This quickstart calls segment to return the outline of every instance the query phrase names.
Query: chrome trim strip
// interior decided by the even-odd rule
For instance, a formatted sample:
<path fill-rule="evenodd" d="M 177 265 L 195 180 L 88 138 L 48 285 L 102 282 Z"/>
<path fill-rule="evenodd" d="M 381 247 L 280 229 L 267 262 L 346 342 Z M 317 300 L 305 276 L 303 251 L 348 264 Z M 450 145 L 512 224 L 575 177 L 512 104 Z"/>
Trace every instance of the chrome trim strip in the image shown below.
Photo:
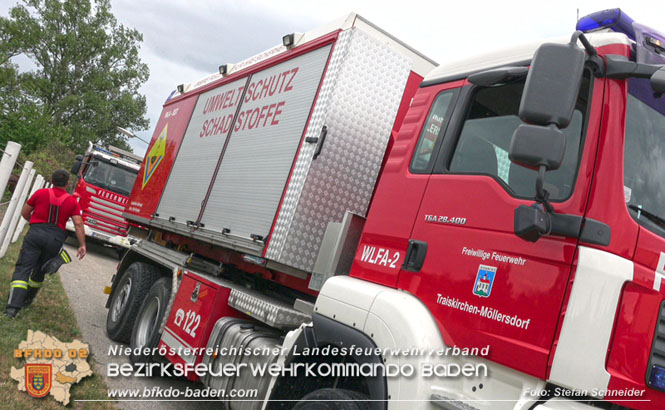
<path fill-rule="evenodd" d="M 91 196 L 91 202 L 97 202 L 104 205 L 115 208 L 121 211 L 121 212 L 124 211 L 125 207 L 124 205 L 112 202 L 95 196 Z"/>
<path fill-rule="evenodd" d="M 112 221 L 117 222 L 123 225 L 123 226 L 128 224 L 127 223 L 121 216 L 114 214 L 109 213 L 91 206 L 85 214 L 96 215 L 100 217 L 104 217 L 111 220 Z"/>
<path fill-rule="evenodd" d="M 115 231 L 115 233 L 123 232 L 125 231 L 121 231 L 120 227 L 99 220 L 94 218 L 91 219 L 95 219 L 96 223 L 89 223 L 87 219 L 86 218 L 86 223 L 89 227 L 98 228 L 104 228 L 109 229 Z"/>

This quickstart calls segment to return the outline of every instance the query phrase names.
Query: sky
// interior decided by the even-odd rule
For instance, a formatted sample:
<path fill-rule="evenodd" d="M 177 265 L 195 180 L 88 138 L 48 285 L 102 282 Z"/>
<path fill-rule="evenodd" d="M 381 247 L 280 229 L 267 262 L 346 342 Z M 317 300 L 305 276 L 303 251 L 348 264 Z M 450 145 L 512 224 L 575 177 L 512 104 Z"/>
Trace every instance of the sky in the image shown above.
<path fill-rule="evenodd" d="M 333 1 L 293 0 L 111 0 L 112 11 L 121 24 L 138 30 L 144 35 L 139 54 L 150 69 L 150 77 L 140 90 L 147 98 L 147 113 L 151 127 L 145 131 L 131 130 L 147 141 L 151 138 L 165 99 L 178 84 L 193 82 L 218 70 L 219 65 L 238 62 L 281 43 L 281 37 L 287 33 L 308 31 L 352 12 L 356 12 L 438 63 L 450 62 L 474 55 L 540 39 L 571 35 L 578 17 L 600 10 L 619 7 L 634 20 L 665 32 L 665 1 L 659 1 L 537 1 L 434 1 L 412 0 L 399 2 L 387 0 L 337 0 Z M 5 16 L 17 0 L 0 0 L 0 14 Z M 147 146 L 134 138 L 130 143 L 137 154 L 144 154 Z"/>

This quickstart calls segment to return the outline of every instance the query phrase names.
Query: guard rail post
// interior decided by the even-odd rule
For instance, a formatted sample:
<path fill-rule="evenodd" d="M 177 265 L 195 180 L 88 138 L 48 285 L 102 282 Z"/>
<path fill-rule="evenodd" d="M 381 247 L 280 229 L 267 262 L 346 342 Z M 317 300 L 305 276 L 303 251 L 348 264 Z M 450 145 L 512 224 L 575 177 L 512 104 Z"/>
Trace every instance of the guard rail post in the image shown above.
<path fill-rule="evenodd" d="M 19 179 L 0 226 L 0 241 L 3 245 L 0 249 L 0 258 L 5 256 L 8 246 L 9 240 L 13 234 L 13 232 L 9 233 L 10 224 L 12 220 L 18 204 L 19 199 L 22 194 L 33 166 L 32 161 L 26 161 Z M 5 247 L 5 239 L 7 239 L 7 244 Z"/>
<path fill-rule="evenodd" d="M 2 158 L 0 161 L 0 198 L 3 196 L 9 179 L 21 149 L 21 145 L 15 142 L 9 141 L 6 146 L 3 153 Z"/>
<path fill-rule="evenodd" d="M 39 189 L 44 185 L 44 178 L 40 174 L 36 176 L 35 181 L 27 197 L 19 202 L 21 204 L 25 203 L 25 200 L 30 197 Z M 18 224 L 15 230 L 12 238 L 10 243 L 15 243 L 24 229 L 28 221 L 23 218 L 19 218 Z M 26 184 L 26 191 L 28 187 Z"/>

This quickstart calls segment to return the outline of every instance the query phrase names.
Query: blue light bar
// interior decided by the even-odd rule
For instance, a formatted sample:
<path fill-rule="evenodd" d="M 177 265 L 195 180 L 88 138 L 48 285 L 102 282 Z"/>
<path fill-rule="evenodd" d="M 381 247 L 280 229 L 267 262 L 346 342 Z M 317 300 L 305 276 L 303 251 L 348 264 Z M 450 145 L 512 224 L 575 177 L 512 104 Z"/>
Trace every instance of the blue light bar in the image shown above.
<path fill-rule="evenodd" d="M 628 16 L 618 8 L 600 11 L 590 14 L 581 18 L 577 23 L 576 29 L 586 33 L 587 32 L 594 31 L 599 29 L 608 28 L 616 32 L 623 33 L 633 40 L 635 40 L 635 32 L 633 26 L 634 20 Z"/>
<path fill-rule="evenodd" d="M 661 390 L 665 390 L 665 369 L 659 366 L 655 365 L 652 368 L 648 383 L 652 387 Z"/>

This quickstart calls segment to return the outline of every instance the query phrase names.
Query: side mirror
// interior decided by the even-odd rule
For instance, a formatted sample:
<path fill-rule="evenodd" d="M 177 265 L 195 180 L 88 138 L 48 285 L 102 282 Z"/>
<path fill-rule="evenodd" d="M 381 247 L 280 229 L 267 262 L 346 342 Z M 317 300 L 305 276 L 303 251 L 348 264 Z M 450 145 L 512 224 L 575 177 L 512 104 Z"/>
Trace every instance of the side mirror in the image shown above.
<path fill-rule="evenodd" d="M 650 82 L 653 89 L 655 91 L 658 93 L 665 94 L 665 67 L 661 67 L 660 69 L 653 74 L 650 78 Z"/>
<path fill-rule="evenodd" d="M 81 160 L 80 160 L 77 158 L 81 156 L 76 156 L 77 160 L 72 166 L 71 171 L 70 169 L 71 174 L 76 175 L 78 175 L 79 172 L 82 164 Z"/>
<path fill-rule="evenodd" d="M 547 43 L 540 46 L 535 53 L 532 62 L 526 81 L 520 105 L 519 116 L 523 121 L 531 124 L 544 125 L 554 124 L 560 129 L 566 128 L 571 121 L 582 80 L 586 53 L 574 43 L 558 44 Z"/>
<path fill-rule="evenodd" d="M 531 168 L 537 169 L 541 166 L 545 166 L 546 170 L 554 170 L 559 168 L 563 160 L 566 146 L 566 136 L 556 125 L 542 126 L 522 124 L 516 130 L 512 138 L 509 150 L 509 158 L 516 163 Z"/>
<path fill-rule="evenodd" d="M 514 231 L 520 238 L 534 243 L 541 237 L 551 233 L 554 210 L 548 199 L 549 194 L 544 188 L 545 171 L 558 169 L 563 161 L 566 145 L 566 136 L 561 130 L 569 125 L 572 119 L 582 80 L 586 55 L 584 51 L 577 46 L 577 38 L 574 34 L 572 42 L 566 45 L 546 43 L 540 46 L 534 55 L 520 103 L 519 116 L 526 123 L 519 126 L 513 135 L 509 150 L 509 158 L 517 164 L 539 170 L 536 182 L 536 199 L 538 203 L 530 206 L 522 205 L 515 210 L 514 221 Z"/>

